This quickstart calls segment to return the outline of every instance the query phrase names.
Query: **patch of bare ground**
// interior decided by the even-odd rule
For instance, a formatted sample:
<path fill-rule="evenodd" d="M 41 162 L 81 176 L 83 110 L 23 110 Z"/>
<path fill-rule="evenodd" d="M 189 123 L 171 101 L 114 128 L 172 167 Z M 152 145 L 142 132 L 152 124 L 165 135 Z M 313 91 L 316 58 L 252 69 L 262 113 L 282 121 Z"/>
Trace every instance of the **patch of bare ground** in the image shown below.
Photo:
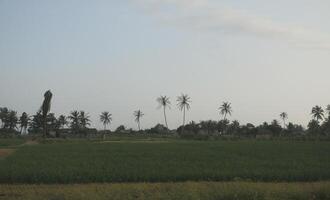
<path fill-rule="evenodd" d="M 0 149 L 0 158 L 2 158 L 8 156 L 13 153 L 14 153 L 15 149 Z"/>

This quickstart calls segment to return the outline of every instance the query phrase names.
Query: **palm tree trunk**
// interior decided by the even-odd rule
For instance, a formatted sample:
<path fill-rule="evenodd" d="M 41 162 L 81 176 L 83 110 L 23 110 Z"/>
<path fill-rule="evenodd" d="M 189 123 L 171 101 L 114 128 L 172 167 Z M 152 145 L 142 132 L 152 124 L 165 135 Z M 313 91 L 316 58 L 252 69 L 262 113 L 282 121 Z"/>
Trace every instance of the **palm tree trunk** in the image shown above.
<path fill-rule="evenodd" d="M 225 121 L 226 119 L 226 117 L 227 113 L 225 113 L 224 118 Z"/>
<path fill-rule="evenodd" d="M 164 110 L 164 114 L 165 124 L 168 129 L 167 119 L 166 116 L 165 106 L 164 108 L 163 112 Z"/>
<path fill-rule="evenodd" d="M 185 120 L 185 106 L 183 109 L 183 124 L 181 134 L 185 133 L 184 132 Z"/>
<path fill-rule="evenodd" d="M 140 127 L 140 121 L 138 121 L 138 126 L 139 132 L 141 130 Z"/>

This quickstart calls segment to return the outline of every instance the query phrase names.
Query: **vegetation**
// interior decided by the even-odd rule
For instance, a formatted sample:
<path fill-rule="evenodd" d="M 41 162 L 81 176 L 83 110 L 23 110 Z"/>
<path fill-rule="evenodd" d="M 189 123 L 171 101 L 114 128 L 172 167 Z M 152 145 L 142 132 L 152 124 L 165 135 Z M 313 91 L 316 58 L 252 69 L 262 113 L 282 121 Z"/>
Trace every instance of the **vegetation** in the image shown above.
<path fill-rule="evenodd" d="M 199 139 L 219 138 L 219 136 L 226 136 L 246 138 L 267 138 L 282 137 L 299 138 L 303 137 L 330 138 L 330 105 L 327 106 L 325 110 L 319 106 L 313 106 L 311 113 L 312 119 L 308 124 L 306 129 L 301 125 L 287 122 L 288 116 L 287 112 L 282 112 L 279 116 L 283 123 L 282 127 L 277 119 L 270 122 L 265 122 L 260 125 L 254 125 L 250 123 L 245 124 L 241 124 L 236 120 L 231 121 L 227 119 L 228 115 L 232 115 L 233 110 L 230 102 L 223 102 L 218 109 L 223 118 L 219 121 L 213 120 L 203 120 L 198 123 L 192 121 L 186 124 L 186 111 L 190 109 L 191 99 L 187 94 L 181 94 L 177 99 L 177 107 L 182 111 L 183 115 L 182 125 L 176 129 L 170 130 L 168 126 L 166 111 L 171 106 L 170 98 L 166 96 L 161 96 L 156 99 L 159 107 L 163 109 L 164 119 L 165 126 L 160 123 L 149 129 L 141 130 L 141 119 L 144 115 L 140 109 L 134 112 L 135 121 L 137 122 L 138 132 L 152 133 L 157 134 L 165 134 L 172 133 L 184 138 Z M 44 101 L 39 111 L 30 117 L 26 112 L 22 113 L 21 117 L 17 117 L 17 112 L 6 107 L 0 108 L 0 137 L 7 137 L 11 134 L 17 135 L 28 134 L 30 135 L 43 133 L 45 137 L 70 137 L 74 135 L 85 136 L 95 135 L 98 131 L 90 127 L 91 123 L 90 116 L 84 111 L 71 111 L 68 116 L 60 115 L 57 119 L 54 113 L 50 113 L 50 108 L 52 96 L 52 92 L 48 91 L 44 95 Z M 111 122 L 114 116 L 107 111 L 101 113 L 100 120 L 104 127 L 104 131 L 99 131 L 101 136 L 107 133 L 111 131 L 106 131 L 107 127 Z M 115 129 L 114 133 L 137 133 L 132 129 L 128 129 L 122 125 Z"/>
<path fill-rule="evenodd" d="M 111 123 L 112 119 L 112 114 L 108 113 L 110 112 L 104 111 L 106 112 L 102 112 L 100 116 L 100 120 L 103 124 L 104 126 L 104 130 L 106 130 L 106 126 Z"/>
<path fill-rule="evenodd" d="M 43 120 L 43 128 L 44 132 L 43 136 L 46 137 L 47 133 L 48 135 L 47 128 L 47 120 L 48 114 L 50 110 L 51 106 L 51 102 L 52 96 L 53 95 L 50 90 L 49 90 L 45 92 L 44 96 L 44 100 L 41 107 L 42 118 Z"/>
<path fill-rule="evenodd" d="M 189 96 L 187 94 L 183 94 L 180 96 L 178 96 L 177 101 L 177 105 L 182 112 L 183 110 L 183 118 L 182 131 L 181 133 L 185 132 L 184 131 L 185 123 L 186 110 L 189 110 L 190 109 L 190 105 L 191 101 Z"/>
<path fill-rule="evenodd" d="M 47 143 L 36 145 L 25 145 L 18 148 L 15 153 L 0 162 L 0 182 L 5 183 L 79 183 L 102 182 L 167 182 L 190 181 L 226 181 L 241 180 L 264 181 L 317 181 L 330 179 L 330 161 L 329 157 L 330 149 L 329 142 L 298 142 L 276 141 L 257 141 L 253 140 L 239 141 L 203 141 L 205 142 L 174 140 L 142 140 L 120 141 L 87 141 L 80 140 L 76 141 L 64 140 L 64 142 Z"/>
<path fill-rule="evenodd" d="M 64 185 L 0 185 L 0 193 L 4 199 L 15 200 L 43 200 L 47 199 L 52 200 L 56 199 L 63 200 L 109 200 L 107 199 L 116 200 L 153 200 L 157 199 L 162 200 L 166 200 L 170 199 L 175 200 L 299 200 L 326 200 L 330 199 L 330 182 L 300 183 L 263 183 L 241 182 L 185 182 L 183 183 L 155 183 L 109 184 L 86 184 Z"/>
<path fill-rule="evenodd" d="M 164 118 L 166 127 L 168 128 L 168 125 L 166 115 L 166 108 L 169 107 L 170 109 L 170 103 L 171 105 L 169 98 L 170 97 L 165 96 L 161 96 L 157 98 L 157 102 L 159 103 L 159 106 L 163 108 Z"/>
<path fill-rule="evenodd" d="M 136 112 L 135 110 L 133 114 L 135 118 L 136 123 L 137 122 L 139 132 L 141 130 L 140 121 L 144 114 L 143 115 L 142 111 L 138 110 Z"/>

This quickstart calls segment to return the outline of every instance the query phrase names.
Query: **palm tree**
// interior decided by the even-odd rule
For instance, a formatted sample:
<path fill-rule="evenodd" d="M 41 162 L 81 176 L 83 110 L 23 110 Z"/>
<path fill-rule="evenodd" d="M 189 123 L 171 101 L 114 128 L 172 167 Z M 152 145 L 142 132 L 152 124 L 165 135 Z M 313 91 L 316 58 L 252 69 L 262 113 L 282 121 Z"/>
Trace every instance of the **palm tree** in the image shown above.
<path fill-rule="evenodd" d="M 164 118 L 166 127 L 168 128 L 168 125 L 166 115 L 166 107 L 169 107 L 170 109 L 170 103 L 171 105 L 169 98 L 170 97 L 165 96 L 161 96 L 157 98 L 157 102 L 159 103 L 159 108 L 162 107 L 163 107 Z"/>
<path fill-rule="evenodd" d="M 88 118 L 90 118 L 84 111 L 80 111 L 79 117 L 80 125 L 83 129 L 87 128 L 87 126 L 91 126 L 90 125 L 91 120 Z"/>
<path fill-rule="evenodd" d="M 112 114 L 109 114 L 111 113 L 104 111 L 106 112 L 102 112 L 100 116 L 100 120 L 103 124 L 104 126 L 104 130 L 106 130 L 106 125 L 110 124 L 112 120 Z"/>
<path fill-rule="evenodd" d="M 221 116 L 222 115 L 224 115 L 224 120 L 226 120 L 226 118 L 227 114 L 231 115 L 232 112 L 231 103 L 227 102 L 223 102 L 223 103 L 219 108 Z"/>
<path fill-rule="evenodd" d="M 327 106 L 326 110 L 328 114 L 328 118 L 330 119 L 330 104 L 328 105 Z"/>
<path fill-rule="evenodd" d="M 284 124 L 283 126 L 285 129 L 286 125 L 286 119 L 288 118 L 288 114 L 286 112 L 282 112 L 280 115 L 280 117 L 283 121 L 283 125 Z"/>
<path fill-rule="evenodd" d="M 42 105 L 41 108 L 43 119 L 43 126 L 44 132 L 43 136 L 46 137 L 47 133 L 47 116 L 50 110 L 51 106 L 51 100 L 53 95 L 52 94 L 50 90 L 49 90 L 45 92 L 44 96 L 44 100 Z"/>
<path fill-rule="evenodd" d="M 70 121 L 70 126 L 72 130 L 76 132 L 80 129 L 80 125 L 79 112 L 75 110 L 76 111 L 72 111 L 68 117 L 71 122 Z"/>
<path fill-rule="evenodd" d="M 324 117 L 324 109 L 323 111 L 322 107 L 316 105 L 316 106 L 312 108 L 311 114 L 316 121 L 319 122 L 320 119 L 321 121 Z"/>
<path fill-rule="evenodd" d="M 136 123 L 137 121 L 139 132 L 141 130 L 140 127 L 140 120 L 144 114 L 139 110 L 136 111 L 135 110 L 133 114 L 135 118 Z"/>
<path fill-rule="evenodd" d="M 66 116 L 62 115 L 61 114 L 58 118 L 58 121 L 57 119 L 59 126 L 59 128 L 64 128 L 68 123 Z"/>
<path fill-rule="evenodd" d="M 190 105 L 191 101 L 189 96 L 186 94 L 181 94 L 181 96 L 178 96 L 177 99 L 177 105 L 180 110 L 183 111 L 183 123 L 181 131 L 182 134 L 184 132 L 185 120 L 185 114 L 186 110 L 189 110 L 190 109 Z"/>
<path fill-rule="evenodd" d="M 24 132 L 25 134 L 28 126 L 29 121 L 29 117 L 26 112 L 23 112 L 19 120 L 21 130 L 20 128 L 20 133 L 21 135 L 24 128 Z"/>

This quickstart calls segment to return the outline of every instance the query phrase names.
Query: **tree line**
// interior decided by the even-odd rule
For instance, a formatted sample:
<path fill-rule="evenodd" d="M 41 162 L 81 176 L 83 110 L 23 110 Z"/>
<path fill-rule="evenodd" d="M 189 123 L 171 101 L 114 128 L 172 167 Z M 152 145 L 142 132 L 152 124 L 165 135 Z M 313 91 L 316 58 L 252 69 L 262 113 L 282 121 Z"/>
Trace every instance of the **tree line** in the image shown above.
<path fill-rule="evenodd" d="M 222 117 L 219 121 L 209 120 L 197 122 L 192 121 L 186 125 L 186 115 L 190 108 L 191 104 L 191 98 L 186 94 L 182 94 L 176 98 L 177 107 L 182 113 L 182 125 L 175 130 L 169 130 L 167 121 L 166 110 L 171 107 L 171 102 L 169 97 L 165 96 L 159 96 L 156 100 L 164 115 L 164 125 L 158 123 L 154 128 L 141 130 L 141 120 L 145 114 L 140 110 L 133 111 L 133 115 L 139 132 L 154 133 L 165 133 L 176 132 L 182 136 L 203 135 L 232 135 L 252 137 L 259 135 L 270 135 L 274 136 L 311 134 L 320 135 L 330 135 L 330 105 L 327 106 L 325 110 L 319 106 L 312 107 L 311 114 L 312 118 L 305 130 L 302 125 L 294 124 L 291 122 L 287 123 L 288 115 L 285 111 L 279 114 L 282 124 L 276 119 L 270 123 L 264 122 L 263 124 L 256 126 L 250 123 L 242 125 L 236 120 L 232 121 L 228 121 L 228 116 L 232 115 L 233 110 L 230 102 L 223 102 L 218 109 L 219 113 Z M 35 133 L 41 133 L 45 137 L 49 136 L 50 132 L 58 133 L 64 130 L 74 134 L 89 133 L 91 123 L 90 116 L 84 111 L 75 110 L 70 112 L 68 116 L 63 115 L 55 116 L 55 114 L 50 112 L 51 108 L 51 102 L 53 95 L 49 89 L 44 95 L 44 99 L 39 110 L 34 115 L 30 116 L 24 111 L 19 117 L 17 112 L 6 107 L 0 108 L 0 117 L 1 125 L 0 127 L 2 132 L 15 132 L 20 134 Z M 100 114 L 99 119 L 104 127 L 104 132 L 110 132 L 106 127 L 111 124 L 113 117 L 110 112 L 105 111 Z M 119 133 L 134 132 L 132 129 L 127 129 L 122 124 L 114 131 Z"/>

